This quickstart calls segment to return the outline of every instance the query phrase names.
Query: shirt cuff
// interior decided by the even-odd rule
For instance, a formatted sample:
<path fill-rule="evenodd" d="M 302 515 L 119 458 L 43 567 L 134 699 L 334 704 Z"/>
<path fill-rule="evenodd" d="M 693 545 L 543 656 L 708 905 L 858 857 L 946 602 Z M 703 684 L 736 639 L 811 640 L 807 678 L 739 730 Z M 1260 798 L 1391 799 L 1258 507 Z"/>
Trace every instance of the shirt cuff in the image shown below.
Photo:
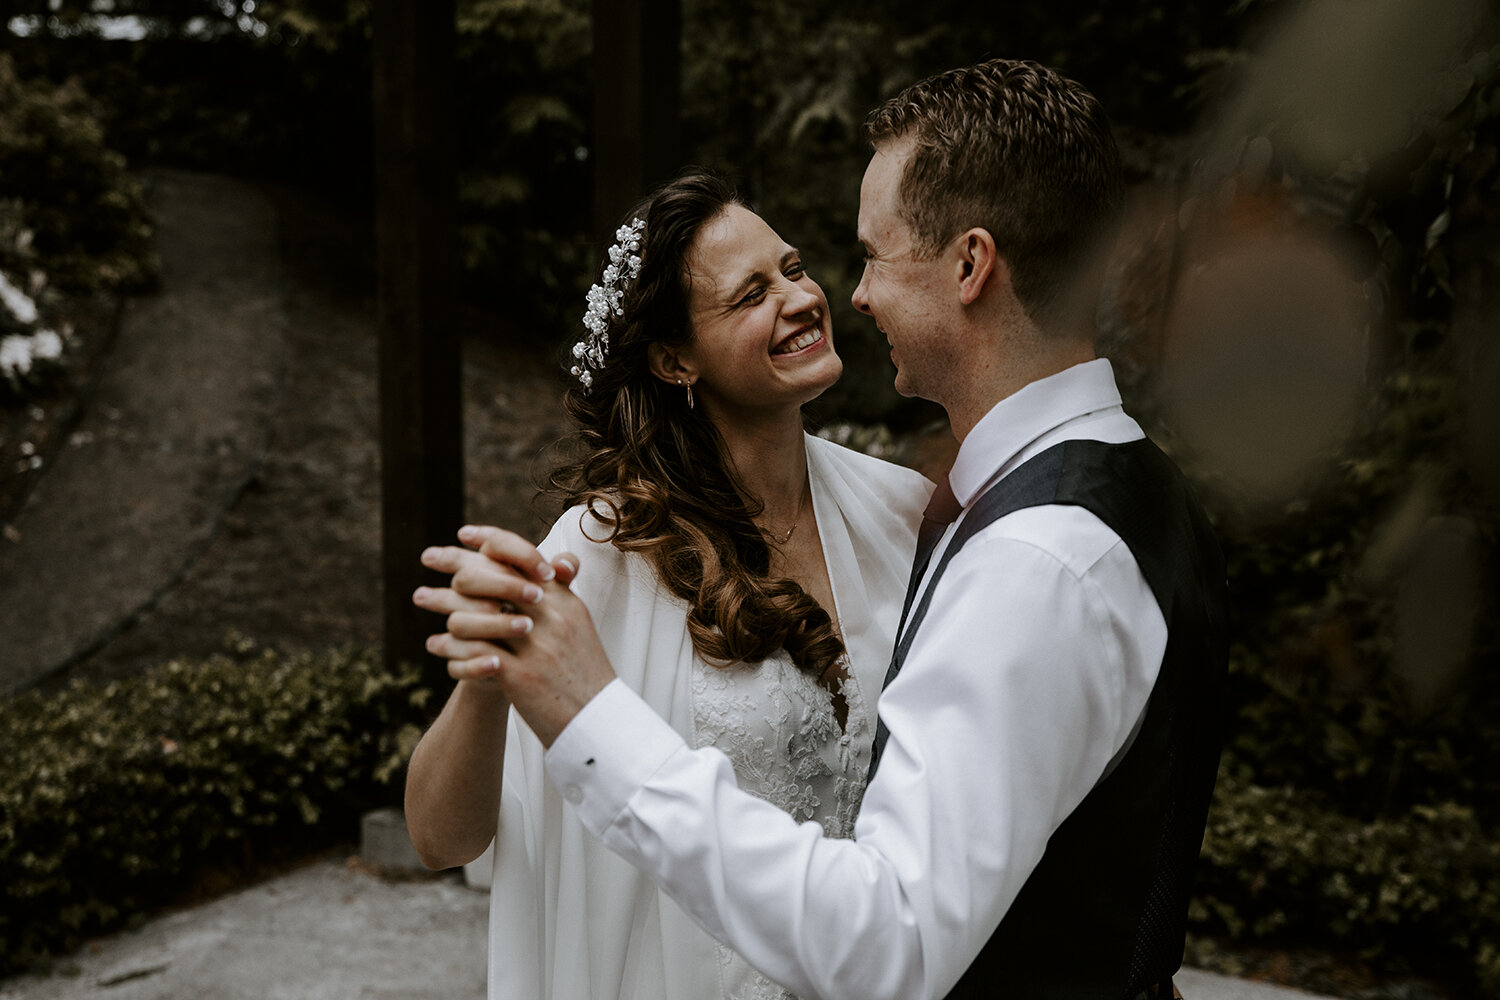
<path fill-rule="evenodd" d="M 686 746 L 683 738 L 625 683 L 617 678 L 590 700 L 556 738 L 543 759 L 547 773 L 565 800 L 573 805 L 586 828 L 599 837 L 620 814 L 636 791 L 660 768 L 668 757 Z"/>

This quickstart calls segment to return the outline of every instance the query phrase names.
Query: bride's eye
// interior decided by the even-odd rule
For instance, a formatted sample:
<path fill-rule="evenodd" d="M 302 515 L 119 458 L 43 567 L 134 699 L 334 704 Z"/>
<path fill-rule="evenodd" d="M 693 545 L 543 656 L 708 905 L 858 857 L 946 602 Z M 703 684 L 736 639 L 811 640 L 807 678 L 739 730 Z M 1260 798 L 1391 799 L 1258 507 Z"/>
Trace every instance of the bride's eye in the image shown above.
<path fill-rule="evenodd" d="M 757 286 L 749 291 L 738 303 L 740 305 L 752 305 L 758 302 L 764 297 L 765 291 L 764 286 Z"/>

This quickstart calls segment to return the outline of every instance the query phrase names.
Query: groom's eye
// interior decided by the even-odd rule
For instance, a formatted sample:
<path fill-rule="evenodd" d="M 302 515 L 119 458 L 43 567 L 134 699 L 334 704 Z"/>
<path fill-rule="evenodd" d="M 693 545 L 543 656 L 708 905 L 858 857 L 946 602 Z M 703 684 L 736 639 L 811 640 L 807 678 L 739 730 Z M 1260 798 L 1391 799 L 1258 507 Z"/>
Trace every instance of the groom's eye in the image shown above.
<path fill-rule="evenodd" d="M 792 265 L 784 272 L 785 276 L 794 281 L 798 280 L 807 274 L 807 267 L 799 261 Z"/>

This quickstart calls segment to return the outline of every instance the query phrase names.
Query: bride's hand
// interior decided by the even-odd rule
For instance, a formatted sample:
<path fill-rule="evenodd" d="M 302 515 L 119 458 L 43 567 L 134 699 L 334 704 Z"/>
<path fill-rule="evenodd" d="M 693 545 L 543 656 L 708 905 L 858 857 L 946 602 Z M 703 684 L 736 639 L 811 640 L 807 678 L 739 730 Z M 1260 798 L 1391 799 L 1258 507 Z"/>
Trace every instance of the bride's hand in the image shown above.
<path fill-rule="evenodd" d="M 423 551 L 422 562 L 426 567 L 455 575 L 453 587 L 471 597 L 486 597 L 534 604 L 534 598 L 516 599 L 521 592 L 515 579 L 520 576 L 540 585 L 555 578 L 565 585 L 570 584 L 578 571 L 579 561 L 572 553 L 561 553 L 549 563 L 532 544 L 517 534 L 497 527 L 468 525 L 459 530 L 458 538 L 467 548 L 452 546 L 436 546 Z M 476 553 L 484 555 L 488 562 L 468 557 Z"/>
<path fill-rule="evenodd" d="M 434 546 L 421 553 L 423 566 L 452 576 L 448 587 L 419 587 L 412 595 L 413 603 L 423 609 L 448 616 L 447 629 L 453 641 L 444 642 L 434 635 L 426 643 L 430 652 L 450 659 L 449 674 L 461 680 L 479 670 L 479 665 L 498 652 L 497 644 L 529 631 L 533 622 L 522 610 L 542 599 L 539 583 L 555 578 L 557 573 L 530 544 L 515 534 L 490 527 L 467 526 L 459 531 L 459 539 L 477 549 L 489 544 L 492 556 L 458 546 Z M 571 580 L 573 565 L 563 565 L 563 578 Z"/>
<path fill-rule="evenodd" d="M 509 600 L 501 601 L 467 597 L 452 588 L 420 587 L 413 593 L 412 600 L 417 607 L 446 616 L 447 632 L 429 636 L 425 646 L 430 653 L 448 659 L 448 674 L 456 680 L 477 680 L 487 678 L 492 672 L 490 665 L 505 646 L 505 640 L 526 634 L 533 627 L 531 618 L 519 613 L 520 609 Z"/>
<path fill-rule="evenodd" d="M 511 567 L 537 582 L 545 582 L 555 577 L 564 585 L 570 584 L 578 572 L 579 560 L 573 553 L 564 552 L 553 558 L 549 563 L 532 544 L 513 532 L 496 527 L 470 525 L 461 528 L 458 534 L 459 540 L 499 564 Z"/>
<path fill-rule="evenodd" d="M 422 552 L 421 561 L 425 567 L 452 576 L 448 588 L 419 588 L 413 596 L 414 603 L 428 610 L 449 614 L 460 611 L 496 616 L 502 613 L 506 623 L 500 630 L 501 636 L 525 634 L 528 621 L 521 609 L 542 600 L 541 584 L 555 579 L 566 586 L 576 577 L 578 563 L 576 557 L 566 552 L 549 564 L 529 542 L 515 534 L 495 527 L 467 526 L 459 531 L 460 540 L 473 547 L 433 546 Z M 450 592 L 479 603 L 460 606 L 436 595 Z"/>
<path fill-rule="evenodd" d="M 467 532 L 464 541 L 479 545 L 479 551 L 455 547 L 429 549 L 423 556 L 424 566 L 453 574 L 452 588 L 421 588 L 413 598 L 422 607 L 448 615 L 448 631 L 429 638 L 428 651 L 449 660 L 449 674 L 459 680 L 488 680 L 496 683 L 546 747 L 550 744 L 579 710 L 615 676 L 585 606 L 568 588 L 578 569 L 572 557 L 559 557 L 551 567 L 556 578 L 540 584 L 522 578 L 514 567 L 518 564 L 536 570 L 541 557 L 527 542 L 499 529 L 480 529 L 482 537 Z"/>
<path fill-rule="evenodd" d="M 425 567 L 452 575 L 449 587 L 419 587 L 411 598 L 418 607 L 447 616 L 447 633 L 430 636 L 427 645 L 429 652 L 449 660 L 448 674 L 458 680 L 490 678 L 498 653 L 511 650 L 505 640 L 527 635 L 533 627 L 532 607 L 543 598 L 540 584 L 554 579 L 565 587 L 577 576 L 578 559 L 570 553 L 562 553 L 549 564 L 531 544 L 515 533 L 491 526 L 467 526 L 459 531 L 459 540 L 472 547 L 434 546 L 423 552 L 421 560 Z"/>

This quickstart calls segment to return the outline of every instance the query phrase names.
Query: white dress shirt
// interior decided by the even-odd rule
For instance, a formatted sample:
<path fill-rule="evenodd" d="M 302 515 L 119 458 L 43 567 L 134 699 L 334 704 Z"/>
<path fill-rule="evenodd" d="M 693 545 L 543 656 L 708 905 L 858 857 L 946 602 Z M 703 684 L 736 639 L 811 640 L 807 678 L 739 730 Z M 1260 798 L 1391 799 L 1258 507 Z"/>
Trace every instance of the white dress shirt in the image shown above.
<path fill-rule="evenodd" d="M 880 697 L 878 710 L 891 735 L 875 780 L 868 786 L 853 841 L 836 840 L 737 789 L 725 758 L 711 749 L 694 750 L 623 684 L 613 683 L 592 700 L 555 741 L 546 758 L 547 773 L 606 846 L 652 876 L 692 917 L 769 976 L 803 997 L 910 1000 L 945 996 L 987 941 L 1042 855 L 1048 839 L 1126 747 L 1143 713 L 1165 650 L 1167 626 L 1130 550 L 1096 516 L 1079 507 L 1051 505 L 1014 511 L 977 533 L 947 565 L 900 673 Z M 1079 365 L 1027 387 L 996 405 L 965 438 L 949 478 L 955 495 L 966 508 L 995 480 L 1048 447 L 1070 438 L 1122 443 L 1143 435 L 1122 409 L 1110 366 L 1103 360 Z"/>

